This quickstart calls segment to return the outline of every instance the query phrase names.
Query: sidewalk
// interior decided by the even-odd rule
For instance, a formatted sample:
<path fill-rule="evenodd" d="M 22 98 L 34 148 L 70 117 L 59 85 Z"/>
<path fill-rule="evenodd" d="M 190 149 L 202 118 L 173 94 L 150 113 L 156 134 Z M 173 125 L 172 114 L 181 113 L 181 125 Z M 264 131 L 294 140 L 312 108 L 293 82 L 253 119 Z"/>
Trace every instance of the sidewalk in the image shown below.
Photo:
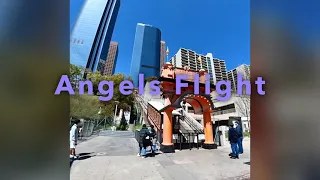
<path fill-rule="evenodd" d="M 120 138 L 100 136 L 86 141 L 80 144 L 77 149 L 77 153 L 91 153 L 80 160 L 75 161 L 72 166 L 70 172 L 70 176 L 71 180 L 90 180 L 94 179 L 99 180 L 122 180 L 126 179 L 135 180 L 209 180 L 244 179 L 249 176 L 250 170 L 250 142 L 248 139 L 244 140 L 244 152 L 239 159 L 231 159 L 227 156 L 230 152 L 230 147 L 226 146 L 213 150 L 200 149 L 177 151 L 171 154 L 161 154 L 154 157 L 144 159 L 136 156 L 138 147 L 136 141 L 132 138 Z"/>

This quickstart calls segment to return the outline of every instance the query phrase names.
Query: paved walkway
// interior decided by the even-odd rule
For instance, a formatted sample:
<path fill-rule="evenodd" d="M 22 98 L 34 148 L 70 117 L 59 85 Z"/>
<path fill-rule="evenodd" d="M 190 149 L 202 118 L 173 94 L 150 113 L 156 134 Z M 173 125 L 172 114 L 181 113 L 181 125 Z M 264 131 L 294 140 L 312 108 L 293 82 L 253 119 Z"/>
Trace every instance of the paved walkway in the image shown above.
<path fill-rule="evenodd" d="M 70 175 L 71 180 L 123 180 L 127 179 L 134 180 L 208 180 L 241 179 L 248 179 L 250 170 L 250 152 L 249 147 L 250 143 L 248 139 L 244 140 L 244 145 L 245 153 L 241 156 L 239 160 L 230 159 L 228 155 L 230 151 L 230 147 L 220 147 L 215 150 L 209 150 L 199 149 L 178 151 L 172 154 L 161 154 L 154 157 L 143 159 L 136 156 L 138 147 L 136 141 L 132 137 L 130 132 L 117 132 L 113 134 L 110 132 L 102 132 L 99 136 L 79 144 L 77 148 L 77 153 L 81 153 L 81 158 L 72 163 Z"/>

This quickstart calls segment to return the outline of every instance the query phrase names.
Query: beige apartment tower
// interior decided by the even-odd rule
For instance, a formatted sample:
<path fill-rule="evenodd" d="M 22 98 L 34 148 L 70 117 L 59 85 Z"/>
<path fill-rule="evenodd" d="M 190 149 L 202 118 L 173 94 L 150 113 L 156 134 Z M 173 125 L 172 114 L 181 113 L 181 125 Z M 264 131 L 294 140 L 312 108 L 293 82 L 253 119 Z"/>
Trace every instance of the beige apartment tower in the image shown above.
<path fill-rule="evenodd" d="M 175 67 L 179 67 L 181 68 L 185 66 L 189 66 L 191 70 L 199 71 L 201 69 L 207 70 L 210 75 L 211 81 L 211 83 L 216 84 L 217 81 L 222 80 L 227 80 L 226 67 L 225 62 L 226 61 L 215 58 L 213 58 L 213 56 L 210 52 L 206 55 L 199 54 L 192 50 L 187 49 L 183 48 L 180 48 L 176 54 L 170 59 L 170 61 Z"/>
<path fill-rule="evenodd" d="M 238 74 L 241 74 L 243 79 L 246 80 L 250 80 L 250 66 L 245 64 L 243 64 L 239 66 L 234 69 L 227 72 L 228 79 L 231 83 L 231 88 L 233 91 L 237 91 L 238 79 Z"/>
<path fill-rule="evenodd" d="M 118 52 L 118 43 L 112 41 L 110 44 L 107 57 L 105 64 L 104 70 L 103 74 L 109 76 L 113 75 L 114 73 L 117 60 Z"/>

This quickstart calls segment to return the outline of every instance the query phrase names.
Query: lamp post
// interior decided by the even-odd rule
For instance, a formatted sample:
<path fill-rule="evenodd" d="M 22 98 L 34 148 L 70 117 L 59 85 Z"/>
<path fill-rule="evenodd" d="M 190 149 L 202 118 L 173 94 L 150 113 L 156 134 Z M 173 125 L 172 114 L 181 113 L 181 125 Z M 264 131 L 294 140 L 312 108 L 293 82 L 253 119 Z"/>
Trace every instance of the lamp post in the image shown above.
<path fill-rule="evenodd" d="M 114 102 L 116 106 L 114 114 L 113 122 L 114 126 L 115 124 L 116 117 L 117 107 L 119 103 L 119 101 L 114 101 Z"/>
<path fill-rule="evenodd" d="M 105 113 L 104 122 L 104 129 L 106 129 L 106 119 L 107 115 Z M 102 113 L 101 106 L 99 109 L 98 115 L 101 115 Z M 103 121 L 99 122 L 99 125 L 101 122 Z"/>

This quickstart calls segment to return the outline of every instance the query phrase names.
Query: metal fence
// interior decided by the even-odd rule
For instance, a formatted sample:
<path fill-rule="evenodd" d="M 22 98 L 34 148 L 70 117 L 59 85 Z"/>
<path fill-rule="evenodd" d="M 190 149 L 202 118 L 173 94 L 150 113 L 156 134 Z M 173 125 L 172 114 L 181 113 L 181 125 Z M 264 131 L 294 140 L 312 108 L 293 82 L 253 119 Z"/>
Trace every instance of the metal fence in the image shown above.
<path fill-rule="evenodd" d="M 108 122 L 108 117 L 107 119 L 95 120 L 81 120 L 81 125 L 78 130 L 79 132 L 79 138 L 81 139 L 83 138 L 92 136 L 94 134 L 99 134 L 100 130 L 107 128 L 107 127 L 111 125 Z M 74 124 L 74 120 L 70 120 L 70 129 L 73 124 Z"/>
<path fill-rule="evenodd" d="M 80 134 L 81 137 L 88 137 L 92 135 L 94 130 L 95 125 L 95 121 L 83 121 L 82 126 L 82 128 Z"/>

